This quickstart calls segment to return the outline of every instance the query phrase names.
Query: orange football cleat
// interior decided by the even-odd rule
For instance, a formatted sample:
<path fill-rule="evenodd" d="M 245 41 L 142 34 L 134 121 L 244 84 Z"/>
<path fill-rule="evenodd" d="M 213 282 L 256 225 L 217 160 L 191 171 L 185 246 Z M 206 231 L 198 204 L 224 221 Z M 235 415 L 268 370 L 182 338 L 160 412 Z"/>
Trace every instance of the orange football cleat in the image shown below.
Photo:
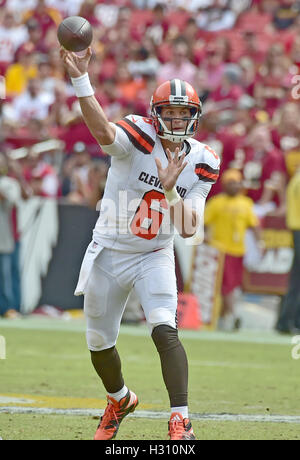
<path fill-rule="evenodd" d="M 119 428 L 120 424 L 124 418 L 126 416 L 131 412 L 133 412 L 138 404 L 138 398 L 132 391 L 128 391 L 125 397 L 120 400 L 119 402 L 109 396 L 107 396 L 108 403 L 104 413 L 100 420 L 94 439 L 95 440 L 109 440 L 115 438 Z"/>
<path fill-rule="evenodd" d="M 186 418 L 184 420 L 181 414 L 176 412 L 171 414 L 170 421 L 168 422 L 169 430 L 168 434 L 170 438 L 170 440 L 192 440 L 196 439 L 193 430 L 190 420 Z"/>

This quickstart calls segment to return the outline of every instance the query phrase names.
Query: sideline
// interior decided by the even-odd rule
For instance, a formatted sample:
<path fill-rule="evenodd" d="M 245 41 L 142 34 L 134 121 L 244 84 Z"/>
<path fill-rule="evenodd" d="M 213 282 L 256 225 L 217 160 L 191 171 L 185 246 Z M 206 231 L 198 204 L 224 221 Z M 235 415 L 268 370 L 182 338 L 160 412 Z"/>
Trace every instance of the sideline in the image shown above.
<path fill-rule="evenodd" d="M 300 416 L 276 415 L 227 414 L 208 414 L 190 413 L 190 419 L 198 421 L 217 421 L 222 422 L 226 421 L 239 422 L 259 422 L 282 423 L 289 423 L 300 424 Z M 5 407 L 0 407 L 0 413 L 13 414 L 19 414 L 21 413 L 26 414 L 53 415 L 89 416 L 94 417 L 100 416 L 103 414 L 103 410 L 91 409 L 63 409 L 43 408 L 21 407 L 12 407 L 9 406 Z M 169 419 L 169 412 L 161 412 L 136 410 L 133 414 L 129 414 L 129 417 L 136 418 L 165 419 Z"/>
<path fill-rule="evenodd" d="M 282 335 L 274 331 L 246 329 L 242 329 L 236 332 L 206 331 L 201 331 L 187 330 L 179 329 L 179 336 L 184 339 L 211 341 L 220 341 L 242 343 L 272 344 L 279 345 L 286 345 L 291 346 L 291 340 L 292 336 L 288 335 Z M 29 330 L 42 330 L 85 333 L 85 321 L 83 318 L 73 319 L 59 319 L 43 317 L 36 315 L 32 315 L 18 320 L 0 319 L 0 334 L 5 336 L 4 329 L 11 328 Z M 143 336 L 149 336 L 149 330 L 146 324 L 142 324 L 133 326 L 131 325 L 121 324 L 120 335 Z"/>

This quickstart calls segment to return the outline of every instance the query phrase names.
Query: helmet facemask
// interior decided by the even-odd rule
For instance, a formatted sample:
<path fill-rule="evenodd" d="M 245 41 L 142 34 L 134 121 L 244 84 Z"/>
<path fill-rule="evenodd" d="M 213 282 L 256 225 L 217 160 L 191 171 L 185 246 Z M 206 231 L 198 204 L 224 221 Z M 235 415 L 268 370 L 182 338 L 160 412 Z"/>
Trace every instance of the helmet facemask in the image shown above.
<path fill-rule="evenodd" d="M 154 120 L 154 123 L 157 131 L 157 135 L 161 138 L 170 140 L 171 142 L 178 143 L 183 142 L 184 140 L 194 136 L 198 128 L 199 122 L 202 112 L 202 108 L 201 103 L 197 105 L 190 102 L 188 100 L 184 101 L 179 101 L 179 98 L 174 97 L 174 102 L 169 101 L 161 102 L 153 105 L 151 100 L 151 114 Z M 186 120 L 186 125 L 184 131 L 174 131 L 173 124 L 174 120 L 179 118 L 162 118 L 161 113 L 163 107 L 171 107 L 173 106 L 181 106 L 190 110 L 192 116 L 188 117 L 180 118 L 180 120 Z M 172 128 L 168 129 L 164 121 L 171 121 L 171 127 Z M 181 97 L 181 99 L 188 98 L 186 97 Z M 172 97 L 170 95 L 170 100 Z"/>
<path fill-rule="evenodd" d="M 189 109 L 191 113 L 190 117 L 179 118 L 177 117 L 168 118 L 166 117 L 162 118 L 161 113 L 163 107 L 173 106 L 170 104 L 159 104 L 152 108 L 152 116 L 154 119 L 157 130 L 157 135 L 161 138 L 167 139 L 175 143 L 179 143 L 184 141 L 184 140 L 194 136 L 197 130 L 199 124 L 199 120 L 201 115 L 201 110 L 195 106 L 187 105 L 184 106 Z M 179 131 L 173 127 L 174 122 L 179 119 L 186 121 L 185 130 Z M 165 123 L 166 121 L 172 123 L 169 130 Z"/>

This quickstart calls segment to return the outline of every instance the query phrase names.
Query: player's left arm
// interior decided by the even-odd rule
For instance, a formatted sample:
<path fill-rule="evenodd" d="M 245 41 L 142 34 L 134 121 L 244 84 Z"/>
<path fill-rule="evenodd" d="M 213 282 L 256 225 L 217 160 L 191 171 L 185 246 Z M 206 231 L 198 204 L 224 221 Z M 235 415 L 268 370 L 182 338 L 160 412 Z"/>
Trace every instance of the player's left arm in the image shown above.
<path fill-rule="evenodd" d="M 206 198 L 211 186 L 205 183 L 201 184 L 193 190 L 193 194 L 190 194 L 190 200 L 182 200 L 179 196 L 176 190 L 176 183 L 179 176 L 188 163 L 184 161 L 185 157 L 184 153 L 179 159 L 179 148 L 176 148 L 173 158 L 169 149 L 166 150 L 168 158 L 168 164 L 167 168 L 163 169 L 160 160 L 157 158 L 155 159 L 159 177 L 161 183 L 170 208 L 170 213 L 171 219 L 175 227 L 183 238 L 188 238 L 193 236 L 198 230 L 203 220 L 204 206 Z"/>

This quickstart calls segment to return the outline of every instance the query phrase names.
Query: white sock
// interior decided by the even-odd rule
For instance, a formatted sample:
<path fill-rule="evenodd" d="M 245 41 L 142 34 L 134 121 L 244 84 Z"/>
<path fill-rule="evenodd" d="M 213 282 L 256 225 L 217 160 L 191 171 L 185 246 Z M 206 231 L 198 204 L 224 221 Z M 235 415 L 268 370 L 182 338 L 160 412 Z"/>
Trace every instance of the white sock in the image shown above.
<path fill-rule="evenodd" d="M 125 397 L 128 391 L 128 388 L 124 385 L 122 389 L 115 393 L 108 393 L 108 395 L 114 399 L 119 402 L 121 399 Z"/>
<path fill-rule="evenodd" d="M 183 406 L 179 407 L 171 407 L 171 414 L 175 412 L 180 413 L 182 415 L 183 419 L 186 418 L 188 418 L 188 406 Z"/>

